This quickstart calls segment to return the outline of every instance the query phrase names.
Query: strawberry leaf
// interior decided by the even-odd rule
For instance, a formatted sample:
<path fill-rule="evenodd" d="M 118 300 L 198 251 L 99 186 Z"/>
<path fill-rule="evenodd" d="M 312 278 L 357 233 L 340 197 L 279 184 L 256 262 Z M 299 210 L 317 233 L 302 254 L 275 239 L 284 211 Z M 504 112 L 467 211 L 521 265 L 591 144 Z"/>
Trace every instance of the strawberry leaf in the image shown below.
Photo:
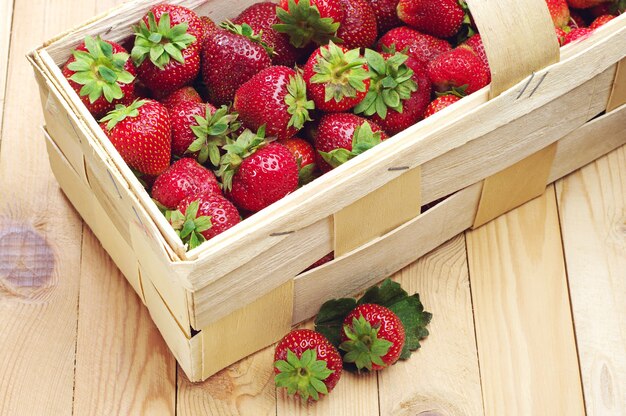
<path fill-rule="evenodd" d="M 340 23 L 328 17 L 322 18 L 316 5 L 311 5 L 310 0 L 301 0 L 297 3 L 293 0 L 289 0 L 287 10 L 280 7 L 276 8 L 276 14 L 281 23 L 273 25 L 271 28 L 280 33 L 284 33 L 289 36 L 291 44 L 297 48 L 301 48 L 307 45 L 312 41 L 320 45 L 328 44 L 328 41 L 341 42 L 341 39 L 336 36 Z"/>
<path fill-rule="evenodd" d="M 429 333 L 426 327 L 431 322 L 432 314 L 424 310 L 418 294 L 409 295 L 399 284 L 387 278 L 380 286 L 375 286 L 367 290 L 363 296 L 357 300 L 353 298 L 345 298 L 330 300 L 323 304 L 315 320 L 315 330 L 326 336 L 332 344 L 339 348 L 341 344 L 341 339 L 343 328 L 343 322 L 348 314 L 357 306 L 368 303 L 378 304 L 386 307 L 393 311 L 401 321 L 405 330 L 405 344 L 400 359 L 405 360 L 409 358 L 412 352 L 420 348 L 420 341 L 427 337 Z M 358 348 L 351 350 L 356 351 L 351 358 L 355 360 L 358 355 Z M 351 371 L 351 365 L 345 368 Z"/>

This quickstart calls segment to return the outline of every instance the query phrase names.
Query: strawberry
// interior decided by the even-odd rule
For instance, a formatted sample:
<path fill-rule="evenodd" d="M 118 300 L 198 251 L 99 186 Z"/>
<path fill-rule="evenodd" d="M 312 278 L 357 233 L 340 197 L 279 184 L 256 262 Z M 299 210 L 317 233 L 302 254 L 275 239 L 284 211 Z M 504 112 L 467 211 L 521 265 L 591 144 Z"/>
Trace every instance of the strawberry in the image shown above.
<path fill-rule="evenodd" d="M 210 239 L 232 227 L 241 221 L 239 213 L 233 204 L 221 195 L 211 192 L 207 192 L 196 195 L 187 197 L 180 202 L 176 211 L 172 211 L 166 212 L 166 217 L 183 242 L 188 245 L 188 249 L 192 249 L 198 246 L 203 242 Z"/>
<path fill-rule="evenodd" d="M 278 32 L 288 34 L 291 44 L 297 48 L 301 48 L 306 46 L 311 42 L 321 45 L 326 44 L 329 40 L 338 41 L 336 34 L 340 24 L 344 18 L 344 13 L 339 0 L 280 0 L 279 5 L 280 7 L 276 9 L 277 17 L 282 22 L 272 27 Z"/>
<path fill-rule="evenodd" d="M 439 92 L 446 92 L 452 90 L 459 90 L 466 94 L 470 94 L 487 85 L 489 78 L 489 72 L 481 60 L 477 55 L 465 48 L 457 48 L 447 52 L 443 53 L 429 63 L 428 69 L 428 73 L 434 89 Z"/>
<path fill-rule="evenodd" d="M 128 106 L 119 104 L 101 120 L 101 127 L 124 161 L 133 169 L 145 175 L 159 175 L 168 168 L 171 154 L 171 134 L 170 119 L 166 108 L 157 101 L 146 99 L 135 101 Z"/>
<path fill-rule="evenodd" d="M 179 89 L 173 92 L 169 95 L 159 101 L 170 110 L 182 102 L 187 101 L 197 103 L 201 103 L 202 99 L 196 89 L 190 86 L 186 86 Z"/>
<path fill-rule="evenodd" d="M 311 55 L 304 68 L 304 77 L 310 98 L 314 101 L 316 108 L 324 111 L 335 112 L 345 111 L 353 107 L 363 100 L 367 93 L 370 83 L 367 63 L 360 53 L 359 49 L 349 50 L 330 42 L 329 45 L 320 47 Z"/>
<path fill-rule="evenodd" d="M 303 126 L 305 122 L 311 120 L 309 116 L 309 110 L 313 110 L 314 106 L 313 102 L 307 99 L 306 85 L 300 74 L 291 68 L 280 66 L 272 66 L 261 71 L 241 86 L 235 93 L 234 108 L 238 113 L 244 125 L 249 129 L 256 130 L 264 125 L 267 136 L 275 136 L 281 139 L 286 139 L 296 134 Z"/>
<path fill-rule="evenodd" d="M 477 55 L 483 63 L 488 72 L 488 79 L 487 83 L 491 83 L 491 75 L 490 68 L 487 57 L 483 42 L 482 43 L 481 35 L 478 33 L 469 38 L 458 46 L 469 49 Z"/>
<path fill-rule="evenodd" d="M 337 32 L 337 36 L 342 40 L 342 46 L 349 49 L 373 46 L 378 36 L 376 16 L 372 7 L 368 0 L 340 0 L 344 13 L 344 17 Z"/>
<path fill-rule="evenodd" d="M 236 114 L 230 114 L 227 106 L 223 106 L 218 109 L 207 103 L 195 103 L 187 101 L 182 103 L 170 110 L 172 125 L 172 150 L 174 155 L 181 156 L 191 153 L 202 165 L 209 160 L 212 165 L 218 166 L 220 159 L 220 149 L 226 142 L 226 138 L 237 131 L 240 127 Z"/>
<path fill-rule="evenodd" d="M 135 68 L 126 51 L 123 47 L 113 42 L 87 36 L 82 44 L 72 51 L 72 55 L 64 65 L 62 69 L 62 73 L 72 87 L 78 94 L 90 113 L 96 118 L 100 118 L 110 111 L 114 109 L 117 104 L 129 104 L 136 98 L 134 90 Z"/>
<path fill-rule="evenodd" d="M 203 40 L 206 41 L 211 34 L 219 29 L 217 25 L 215 23 L 210 17 L 206 16 L 200 16 L 200 19 L 203 25 Z"/>
<path fill-rule="evenodd" d="M 430 100 L 431 88 L 424 66 L 420 62 L 401 53 L 389 54 L 381 54 L 369 49 L 364 52 L 370 69 L 371 87 L 366 97 L 355 109 L 355 113 L 370 117 L 387 132 L 391 134 L 404 129 L 420 120 L 425 108 Z M 417 74 L 413 69 L 417 69 Z"/>
<path fill-rule="evenodd" d="M 376 304 L 369 304 L 365 303 L 358 306 L 348 314 L 343 323 L 342 342 L 339 348 L 346 352 L 342 360 L 348 363 L 354 363 L 358 370 L 365 369 L 370 370 L 381 370 L 395 363 L 399 358 L 404 347 L 405 339 L 405 328 L 396 314 L 386 307 Z"/>
<path fill-rule="evenodd" d="M 469 18 L 457 0 L 400 0 L 397 7 L 398 17 L 405 23 L 421 32 L 441 38 L 449 38 L 457 34 L 460 30 L 464 22 L 469 22 Z"/>
<path fill-rule="evenodd" d="M 230 103 L 233 99 L 238 88 L 256 74 L 271 65 L 271 60 L 266 46 L 262 41 L 258 34 L 254 34 L 249 25 L 237 25 L 226 22 L 225 26 L 230 30 L 219 30 L 210 35 L 205 44 L 202 53 L 202 78 L 208 90 L 211 102 L 221 105 Z"/>
<path fill-rule="evenodd" d="M 585 9 L 601 5 L 605 3 L 609 3 L 613 1 L 611 0 L 567 0 L 567 2 L 570 8 L 581 9 Z"/>
<path fill-rule="evenodd" d="M 318 167 L 325 173 L 342 164 L 387 139 L 387 135 L 377 124 L 350 113 L 331 113 L 323 116 L 320 121 L 314 141 L 314 145 L 318 152 Z"/>
<path fill-rule="evenodd" d="M 589 29 L 594 30 L 612 20 L 617 16 L 610 15 L 608 14 L 600 16 L 593 21 L 589 27 Z"/>
<path fill-rule="evenodd" d="M 184 198 L 208 192 L 221 195 L 221 189 L 213 172 L 200 165 L 194 158 L 182 158 L 174 163 L 164 172 L 157 177 L 152 187 L 151 193 L 151 197 L 167 209 L 175 209 Z"/>
<path fill-rule="evenodd" d="M 383 52 L 391 52 L 400 51 L 426 64 L 439 55 L 452 49 L 451 45 L 446 41 L 420 32 L 404 26 L 389 31 L 380 38 L 377 45 L 377 50 Z"/>
<path fill-rule="evenodd" d="M 282 198 L 297 189 L 298 183 L 298 168 L 295 158 L 285 146 L 274 142 L 268 144 L 264 137 L 264 132 L 262 128 L 256 133 L 246 129 L 235 142 L 231 142 L 223 147 L 227 152 L 222 158 L 218 176 L 221 177 L 223 186 L 228 195 L 238 208 L 251 212 L 257 212 Z"/>
<path fill-rule="evenodd" d="M 547 5 L 555 27 L 562 28 L 568 25 L 570 18 L 570 11 L 566 0 L 546 0 Z"/>
<path fill-rule="evenodd" d="M 368 0 L 372 7 L 376 16 L 378 33 L 384 33 L 395 27 L 401 26 L 402 23 L 398 17 L 397 12 L 397 7 L 399 0 Z"/>
<path fill-rule="evenodd" d="M 287 388 L 288 394 L 296 395 L 305 401 L 315 401 L 331 392 L 340 379 L 343 367 L 341 357 L 333 345 L 320 333 L 307 329 L 300 329 L 292 331 L 279 341 L 275 350 L 274 359 L 275 383 L 277 387 Z"/>
<path fill-rule="evenodd" d="M 165 5 L 154 6 L 134 29 L 135 33 L 135 44 L 132 50 L 131 55 L 137 68 L 139 78 L 152 92 L 157 97 L 167 95 L 192 82 L 196 77 L 200 68 L 200 59 L 199 50 L 204 35 L 202 22 L 194 12 L 181 6 Z"/>
<path fill-rule="evenodd" d="M 259 33 L 262 40 L 275 52 L 271 57 L 273 65 L 281 65 L 293 67 L 301 54 L 300 50 L 291 45 L 289 38 L 286 34 L 277 32 L 272 26 L 280 23 L 276 11 L 278 5 L 271 2 L 260 2 L 252 5 L 239 14 L 233 21 L 233 23 L 241 25 L 245 23 L 249 25 L 255 33 Z"/>
<path fill-rule="evenodd" d="M 460 100 L 461 97 L 451 94 L 445 94 L 447 95 L 442 95 L 438 97 L 430 103 L 425 112 L 424 117 L 425 118 L 429 117 L 439 111 Z"/>
<path fill-rule="evenodd" d="M 579 28 L 571 30 L 569 33 L 567 33 L 564 39 L 563 45 L 565 45 L 585 39 L 593 33 L 593 30 L 586 28 Z"/>
<path fill-rule="evenodd" d="M 314 263 L 304 270 L 304 272 L 314 269 L 333 260 L 334 260 L 334 252 L 331 252 L 318 260 Z"/>
<path fill-rule="evenodd" d="M 279 143 L 287 147 L 296 159 L 299 171 L 299 185 L 303 185 L 310 182 L 314 178 L 314 174 L 317 168 L 315 151 L 312 145 L 304 139 L 293 137 L 288 139 L 279 141 Z"/>
<path fill-rule="evenodd" d="M 555 27 L 555 33 L 560 46 L 563 46 L 567 32 L 561 28 Z"/>

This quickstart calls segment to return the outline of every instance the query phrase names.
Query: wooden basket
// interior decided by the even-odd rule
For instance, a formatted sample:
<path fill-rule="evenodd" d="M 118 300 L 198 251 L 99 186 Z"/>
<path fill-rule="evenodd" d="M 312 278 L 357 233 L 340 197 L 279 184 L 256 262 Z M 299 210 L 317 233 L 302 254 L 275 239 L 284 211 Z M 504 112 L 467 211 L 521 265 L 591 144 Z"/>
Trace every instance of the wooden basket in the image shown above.
<path fill-rule="evenodd" d="M 626 15 L 612 20 L 587 39 L 559 50 L 545 0 L 468 1 L 485 45 L 492 72 L 491 85 L 449 107 L 320 178 L 195 249 L 188 252 L 62 75 L 59 67 L 86 35 L 98 35 L 118 42 L 131 36 L 131 27 L 159 0 L 129 2 L 44 44 L 28 55 L 39 85 L 46 123 L 45 134 L 51 166 L 61 187 L 143 301 L 183 370 L 192 381 L 203 380 L 226 366 L 278 340 L 297 323 L 314 315 L 324 300 L 356 293 L 388 276 L 464 230 L 475 227 L 543 193 L 546 185 L 626 143 Z M 219 21 L 234 16 L 256 0 L 173 0 Z M 309 265 L 334 249 L 336 260 L 310 271 L 300 273 Z M 448 198 L 421 214 L 421 207 L 444 197 Z"/>

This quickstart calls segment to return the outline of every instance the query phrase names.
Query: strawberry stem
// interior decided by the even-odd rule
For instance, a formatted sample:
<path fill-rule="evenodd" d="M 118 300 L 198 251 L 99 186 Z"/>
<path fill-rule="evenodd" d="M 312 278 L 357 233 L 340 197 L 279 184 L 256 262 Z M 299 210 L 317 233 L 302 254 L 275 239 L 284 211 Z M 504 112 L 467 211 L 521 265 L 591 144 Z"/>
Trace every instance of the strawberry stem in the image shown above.
<path fill-rule="evenodd" d="M 340 24 L 331 18 L 322 18 L 317 7 L 310 4 L 310 0 L 301 0 L 297 3 L 293 0 L 288 0 L 288 10 L 279 7 L 276 9 L 277 17 L 282 23 L 273 25 L 272 28 L 278 32 L 287 34 L 290 38 L 291 44 L 298 48 L 304 47 L 312 41 L 320 45 L 326 44 L 329 41 L 339 42 L 342 40 L 335 36 Z"/>
<path fill-rule="evenodd" d="M 140 114 L 138 110 L 148 101 L 138 99 L 134 101 L 134 102 L 127 106 L 121 104 L 117 104 L 114 110 L 112 110 L 104 117 L 99 122 L 108 122 L 106 126 L 108 131 L 112 130 L 118 123 L 122 121 L 128 117 L 136 117 Z"/>
<path fill-rule="evenodd" d="M 326 361 L 318 359 L 317 354 L 315 349 L 307 349 L 302 353 L 299 359 L 294 352 L 288 349 L 286 360 L 279 360 L 275 362 L 275 366 L 279 371 L 275 378 L 275 385 L 278 387 L 286 387 L 289 395 L 298 394 L 300 398 L 306 401 L 310 398 L 315 400 L 319 400 L 320 394 L 328 394 L 328 390 L 324 381 L 335 371 L 328 369 Z"/>

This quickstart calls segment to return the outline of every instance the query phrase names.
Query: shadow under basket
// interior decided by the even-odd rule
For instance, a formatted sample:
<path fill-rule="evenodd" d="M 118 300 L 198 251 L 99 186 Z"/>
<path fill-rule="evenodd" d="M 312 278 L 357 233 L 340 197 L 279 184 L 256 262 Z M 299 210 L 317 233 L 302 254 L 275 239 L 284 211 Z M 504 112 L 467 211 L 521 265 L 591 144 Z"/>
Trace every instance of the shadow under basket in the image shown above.
<path fill-rule="evenodd" d="M 60 67 L 87 34 L 118 42 L 131 37 L 131 28 L 157 1 L 130 1 L 44 44 L 28 55 L 39 85 L 46 124 L 44 131 L 51 167 L 64 192 L 138 294 L 188 378 L 197 382 L 283 337 L 294 325 L 313 316 L 325 300 L 358 293 L 407 265 L 468 228 L 477 227 L 543 193 L 545 186 L 626 143 L 626 16 L 617 17 L 580 42 L 559 49 L 545 0 L 468 1 L 485 45 L 492 72 L 492 83 L 334 170 L 188 253 L 185 247 L 61 74 Z M 218 21 L 235 16 L 254 0 L 175 1 L 170 2 L 183 5 Z M 336 260 L 302 274 L 310 264 L 334 250 Z M 447 196 L 422 214 L 422 207 Z"/>

